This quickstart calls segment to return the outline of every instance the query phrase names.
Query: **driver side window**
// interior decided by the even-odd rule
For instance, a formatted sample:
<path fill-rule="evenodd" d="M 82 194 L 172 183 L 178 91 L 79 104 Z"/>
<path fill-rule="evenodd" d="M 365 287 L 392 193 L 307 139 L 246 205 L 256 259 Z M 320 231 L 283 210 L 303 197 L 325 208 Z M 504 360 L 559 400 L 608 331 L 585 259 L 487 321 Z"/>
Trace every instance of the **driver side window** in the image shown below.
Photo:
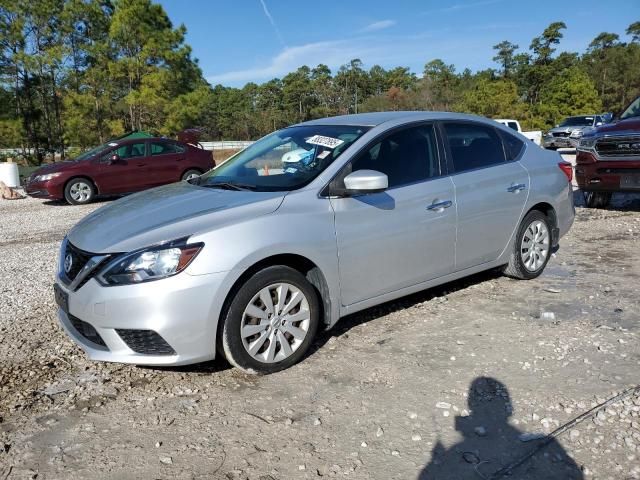
<path fill-rule="evenodd" d="M 440 169 L 436 137 L 433 125 L 421 125 L 400 130 L 385 137 L 359 156 L 352 164 L 352 171 L 367 169 L 381 172 L 387 175 L 389 188 L 396 187 L 426 180 L 440 175 Z"/>

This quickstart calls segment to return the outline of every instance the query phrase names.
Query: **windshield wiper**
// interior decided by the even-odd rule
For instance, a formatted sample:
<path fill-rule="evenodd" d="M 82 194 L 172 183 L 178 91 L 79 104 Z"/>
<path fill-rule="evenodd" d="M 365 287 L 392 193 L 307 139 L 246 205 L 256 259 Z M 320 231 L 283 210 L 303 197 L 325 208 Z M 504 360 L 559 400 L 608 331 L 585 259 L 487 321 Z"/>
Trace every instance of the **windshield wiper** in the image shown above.
<path fill-rule="evenodd" d="M 216 182 L 218 183 L 202 184 L 198 185 L 207 188 L 217 188 L 231 190 L 243 191 L 250 190 L 254 190 L 256 186 L 252 185 L 239 183 L 225 182 Z"/>

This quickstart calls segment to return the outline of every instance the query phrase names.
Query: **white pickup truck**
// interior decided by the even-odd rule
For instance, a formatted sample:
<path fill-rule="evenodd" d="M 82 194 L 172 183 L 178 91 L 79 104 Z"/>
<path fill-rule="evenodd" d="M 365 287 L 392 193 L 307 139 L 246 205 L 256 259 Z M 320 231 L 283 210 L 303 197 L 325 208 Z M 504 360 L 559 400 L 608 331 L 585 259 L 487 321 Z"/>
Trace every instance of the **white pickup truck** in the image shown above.
<path fill-rule="evenodd" d="M 522 131 L 520 124 L 517 120 L 509 119 L 495 119 L 495 121 L 504 125 L 522 134 L 529 139 L 538 145 L 541 145 L 542 141 L 542 131 Z"/>

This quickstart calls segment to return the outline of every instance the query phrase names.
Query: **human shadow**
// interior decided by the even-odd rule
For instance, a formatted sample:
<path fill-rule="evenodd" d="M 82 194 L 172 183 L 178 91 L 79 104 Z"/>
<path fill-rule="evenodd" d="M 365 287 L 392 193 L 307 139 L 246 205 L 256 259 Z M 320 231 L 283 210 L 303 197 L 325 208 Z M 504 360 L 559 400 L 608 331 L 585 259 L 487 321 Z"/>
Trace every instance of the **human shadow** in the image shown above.
<path fill-rule="evenodd" d="M 585 478 L 575 462 L 555 439 L 549 441 L 548 437 L 530 439 L 520 436 L 524 433 L 507 422 L 513 411 L 507 387 L 497 380 L 487 377 L 478 377 L 471 384 L 468 395 L 469 416 L 459 416 L 455 418 L 455 429 L 463 436 L 462 440 L 448 449 L 438 440 L 432 451 L 430 462 L 419 475 L 419 480 L 489 480 L 505 478 L 514 479 L 576 480 Z M 514 467 L 517 462 L 547 441 L 548 443 L 524 462 Z"/>

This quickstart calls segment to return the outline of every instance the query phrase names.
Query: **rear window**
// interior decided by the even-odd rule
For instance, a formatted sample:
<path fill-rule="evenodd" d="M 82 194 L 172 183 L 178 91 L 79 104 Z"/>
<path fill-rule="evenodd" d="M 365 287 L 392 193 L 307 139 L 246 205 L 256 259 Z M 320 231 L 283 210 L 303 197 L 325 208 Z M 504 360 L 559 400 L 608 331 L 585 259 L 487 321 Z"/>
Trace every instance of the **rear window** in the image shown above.
<path fill-rule="evenodd" d="M 501 137 L 504 145 L 504 149 L 507 161 L 511 161 L 517 159 L 521 153 L 524 147 L 524 142 L 520 139 L 513 135 L 503 131 L 498 131 Z"/>
<path fill-rule="evenodd" d="M 182 153 L 186 150 L 184 147 L 178 144 L 171 142 L 151 142 L 151 155 L 159 155 L 177 153 Z"/>

